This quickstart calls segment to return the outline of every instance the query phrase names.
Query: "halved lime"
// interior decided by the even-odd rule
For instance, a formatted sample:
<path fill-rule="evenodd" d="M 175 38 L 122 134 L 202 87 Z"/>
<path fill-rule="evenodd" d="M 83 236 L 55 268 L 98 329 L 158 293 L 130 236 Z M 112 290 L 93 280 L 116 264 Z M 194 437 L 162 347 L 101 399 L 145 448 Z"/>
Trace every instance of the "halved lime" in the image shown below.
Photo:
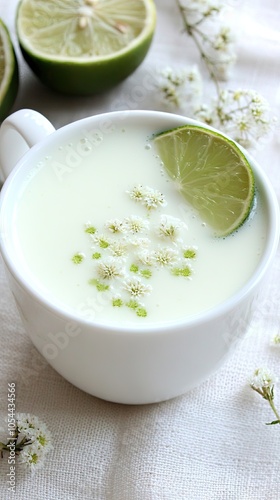
<path fill-rule="evenodd" d="M 18 80 L 18 66 L 16 57 L 8 29 L 0 18 L 0 123 L 7 116 L 15 100 L 17 94 L 19 81 Z"/>
<path fill-rule="evenodd" d="M 175 181 L 175 185 L 187 202 L 199 212 L 201 218 L 213 228 L 216 235 L 221 236 L 229 235 L 241 226 L 249 216 L 254 202 L 255 184 L 253 171 L 246 157 L 237 144 L 228 138 L 214 131 L 193 125 L 187 125 L 161 133 L 154 138 L 155 145 L 166 170 L 170 177 Z"/>
<path fill-rule="evenodd" d="M 156 12 L 153 0 L 21 0 L 17 14 L 17 30 L 20 46 L 25 59 L 35 73 L 43 83 L 52 88 L 65 94 L 88 95 L 104 91 L 120 82 L 135 70 L 145 57 L 151 44 L 155 28 Z"/>

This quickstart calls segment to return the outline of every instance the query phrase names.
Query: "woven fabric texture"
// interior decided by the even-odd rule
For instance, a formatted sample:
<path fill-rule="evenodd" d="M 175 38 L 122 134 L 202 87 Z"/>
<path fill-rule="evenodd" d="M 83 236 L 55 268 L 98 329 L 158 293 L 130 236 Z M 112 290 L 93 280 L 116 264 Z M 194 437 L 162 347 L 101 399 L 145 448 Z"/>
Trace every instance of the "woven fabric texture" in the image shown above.
<path fill-rule="evenodd" d="M 32 476 L 18 468 L 16 478 L 16 493 L 8 493 L 7 475 L 9 467 L 6 459 L 0 460 L 0 498 L 5 500 L 280 500 L 280 426 L 265 426 L 266 422 L 273 420 L 273 415 L 267 403 L 249 388 L 248 381 L 254 370 L 261 366 L 267 366 L 277 375 L 280 370 L 280 351 L 270 343 L 271 337 L 280 331 L 280 292 L 280 256 L 279 252 L 263 286 L 247 336 L 220 370 L 197 388 L 178 398 L 158 404 L 143 406 L 127 406 L 105 402 L 80 391 L 65 380 L 53 370 L 35 349 L 23 327 L 12 295 L 8 288 L 2 260 L 0 262 L 0 404 L 2 435 L 7 414 L 7 383 L 16 382 L 16 411 L 34 414 L 46 423 L 53 436 L 54 449 L 49 453 L 45 466 Z M 196 50 L 188 36 L 182 37 L 180 19 L 174 0 L 157 0 L 158 19 L 155 39 L 147 59 L 133 75 L 115 89 L 99 97 L 83 98 L 70 98 L 57 95 L 41 85 L 28 68 L 20 55 L 15 34 L 15 13 L 17 1 L 0 0 L 0 14 L 11 30 L 20 64 L 21 85 L 13 111 L 22 108 L 32 108 L 46 115 L 56 128 L 80 118 L 101 112 L 110 111 L 125 103 L 127 108 L 153 109 L 154 102 L 150 93 L 136 99 L 135 86 L 142 84 L 146 75 L 157 67 L 200 63 Z M 237 44 L 238 60 L 228 85 L 232 88 L 254 88 L 267 98 L 280 116 L 280 8 L 278 0 L 262 1 L 227 2 L 233 7 L 240 32 Z M 257 157 L 273 183 L 278 199 L 280 195 L 280 127 L 270 143 L 257 153 Z M 276 406 L 280 406 L 280 390 L 276 388 Z M 208 81 L 209 93 L 214 91 L 213 85 Z"/>

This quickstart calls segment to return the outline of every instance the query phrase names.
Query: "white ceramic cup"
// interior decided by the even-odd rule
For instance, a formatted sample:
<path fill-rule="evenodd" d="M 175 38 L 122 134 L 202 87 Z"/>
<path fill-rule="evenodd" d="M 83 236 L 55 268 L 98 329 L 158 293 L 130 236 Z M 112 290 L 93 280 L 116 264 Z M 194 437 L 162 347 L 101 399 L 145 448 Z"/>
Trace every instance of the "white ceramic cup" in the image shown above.
<path fill-rule="evenodd" d="M 110 401 L 128 404 L 141 404 L 163 401 L 182 394 L 202 381 L 219 368 L 237 342 L 243 338 L 254 312 L 255 299 L 276 251 L 279 237 L 279 217 L 277 200 L 268 179 L 258 164 L 246 153 L 255 173 L 256 180 L 262 191 L 267 210 L 268 235 L 262 257 L 253 275 L 243 287 L 228 300 L 206 312 L 169 324 L 151 327 L 125 327 L 100 325 L 96 320 L 88 321 L 74 313 L 70 313 L 50 300 L 30 282 L 19 264 L 11 235 L 11 223 L 14 209 L 20 187 L 29 174 L 36 161 L 61 143 L 71 139 L 72 135 L 84 129 L 98 129 L 101 134 L 109 133 L 115 122 L 121 122 L 128 127 L 130 123 L 145 123 L 151 131 L 160 131 L 195 122 L 184 117 L 165 113 L 149 111 L 132 111 L 108 113 L 83 119 L 56 130 L 45 117 L 32 110 L 21 110 L 8 117 L 3 123 L 0 130 L 0 164 L 3 177 L 8 177 L 1 192 L 0 217 L 1 252 L 4 260 L 10 286 L 24 325 L 34 345 L 56 371 L 77 387 L 93 395 Z"/>

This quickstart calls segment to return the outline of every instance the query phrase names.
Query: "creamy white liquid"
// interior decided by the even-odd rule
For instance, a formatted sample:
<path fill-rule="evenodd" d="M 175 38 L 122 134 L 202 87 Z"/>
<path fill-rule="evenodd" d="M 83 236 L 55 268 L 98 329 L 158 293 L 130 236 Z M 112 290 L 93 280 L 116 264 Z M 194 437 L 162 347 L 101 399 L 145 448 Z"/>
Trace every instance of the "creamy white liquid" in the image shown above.
<path fill-rule="evenodd" d="M 266 215 L 259 196 L 254 214 L 236 233 L 224 239 L 214 237 L 213 233 L 182 199 L 165 173 L 145 129 L 133 127 L 125 129 L 121 127 L 114 132 L 105 134 L 101 141 L 96 134 L 95 145 L 85 137 L 67 144 L 52 152 L 34 167 L 33 175 L 27 181 L 17 205 L 14 233 L 22 264 L 28 271 L 33 281 L 55 301 L 80 314 L 87 319 L 94 318 L 106 323 L 147 324 L 180 319 L 210 308 L 225 300 L 242 287 L 254 271 L 262 253 L 266 235 Z M 97 251 L 93 238 L 85 232 L 85 224 L 93 225 L 102 234 L 110 239 L 112 235 L 104 226 L 106 221 L 114 219 L 123 220 L 132 215 L 146 219 L 153 228 L 162 213 L 181 219 L 188 227 L 181 230 L 181 241 L 167 242 L 175 250 L 182 246 L 196 248 L 196 258 L 191 261 L 192 273 L 190 278 L 173 275 L 170 267 L 152 267 L 152 276 L 148 278 L 133 274 L 152 289 L 150 293 L 138 299 L 147 313 L 146 317 L 139 317 L 134 310 L 126 306 L 112 307 L 112 298 L 121 296 L 124 304 L 129 300 L 129 294 L 122 289 L 127 276 L 109 282 L 112 292 L 101 292 L 88 282 L 97 275 L 99 261 L 92 259 L 92 253 Z M 127 192 L 139 185 L 148 186 L 162 192 L 168 204 L 151 211 L 147 220 L 147 211 L 143 205 L 132 200 Z M 72 258 L 75 253 L 82 253 L 84 257 L 82 264 L 74 264 Z M 152 244 L 155 249 L 167 243 L 155 235 Z M 136 257 L 139 247 L 135 247 L 128 259 L 129 263 L 138 262 Z M 150 230 L 140 235 L 151 238 Z"/>

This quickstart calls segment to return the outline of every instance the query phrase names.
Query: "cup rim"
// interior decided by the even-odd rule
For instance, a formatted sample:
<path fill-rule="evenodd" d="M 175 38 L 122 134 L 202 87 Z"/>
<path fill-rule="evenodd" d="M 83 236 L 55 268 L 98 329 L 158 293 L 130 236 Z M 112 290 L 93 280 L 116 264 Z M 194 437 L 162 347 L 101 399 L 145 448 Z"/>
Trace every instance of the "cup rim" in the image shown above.
<path fill-rule="evenodd" d="M 21 158 L 3 185 L 0 195 L 0 249 L 7 267 L 19 284 L 38 302 L 53 313 L 64 317 L 71 321 L 103 330 L 122 333 L 133 332 L 149 333 L 204 324 L 225 315 L 246 299 L 257 286 L 266 273 L 275 255 L 279 243 L 280 227 L 280 216 L 277 198 L 272 185 L 266 173 L 250 153 L 238 143 L 238 146 L 249 161 L 253 169 L 254 173 L 266 196 L 267 209 L 270 226 L 268 230 L 266 244 L 261 258 L 249 280 L 230 297 L 206 310 L 190 315 L 184 318 L 147 323 L 140 325 L 128 323 L 123 323 L 119 326 L 109 322 L 92 319 L 86 319 L 74 311 L 69 309 L 59 302 L 44 296 L 43 292 L 30 282 L 24 272 L 20 270 L 9 253 L 6 242 L 2 235 L 1 226 L 6 214 L 2 214 L 6 200 L 10 195 L 10 191 L 14 189 L 14 185 L 19 171 L 22 167 L 28 170 L 27 159 L 30 154 L 35 154 L 43 147 L 53 142 L 54 135 L 58 137 L 85 124 L 100 119 L 112 117 L 114 119 L 128 117 L 149 116 L 159 120 L 172 122 L 171 127 L 177 120 L 179 126 L 184 124 L 194 124 L 209 130 L 215 131 L 232 141 L 228 135 L 202 122 L 180 115 L 160 111 L 144 110 L 127 110 L 123 111 L 112 111 L 86 117 L 67 124 L 56 130 L 42 141 L 36 144 Z"/>

